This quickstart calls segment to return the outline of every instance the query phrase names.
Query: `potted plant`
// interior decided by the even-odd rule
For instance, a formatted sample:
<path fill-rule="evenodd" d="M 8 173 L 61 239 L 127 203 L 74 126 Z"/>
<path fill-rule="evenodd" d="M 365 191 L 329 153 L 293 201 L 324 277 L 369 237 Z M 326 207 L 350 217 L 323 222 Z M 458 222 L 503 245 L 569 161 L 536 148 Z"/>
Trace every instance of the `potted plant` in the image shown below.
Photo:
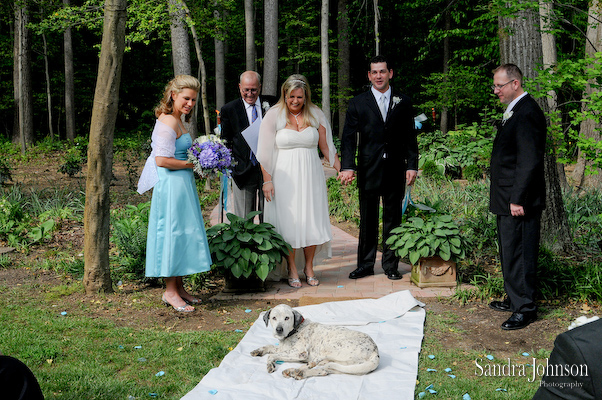
<path fill-rule="evenodd" d="M 284 255 L 289 254 L 292 249 L 288 243 L 275 231 L 274 226 L 268 223 L 255 224 L 254 219 L 261 211 L 255 211 L 242 218 L 231 213 L 227 214 L 228 223 L 217 224 L 206 230 L 213 263 L 212 268 L 223 273 L 226 280 L 226 286 L 225 291 L 230 292 L 258 291 L 265 290 L 264 281 L 268 275 L 282 259 Z"/>
<path fill-rule="evenodd" d="M 470 244 L 461 234 L 458 226 L 450 215 L 431 213 L 423 213 L 418 216 L 410 217 L 398 227 L 393 229 L 387 243 L 400 258 L 408 258 L 412 266 L 411 279 L 418 287 L 439 286 L 456 286 L 456 261 L 464 258 L 466 250 Z"/>

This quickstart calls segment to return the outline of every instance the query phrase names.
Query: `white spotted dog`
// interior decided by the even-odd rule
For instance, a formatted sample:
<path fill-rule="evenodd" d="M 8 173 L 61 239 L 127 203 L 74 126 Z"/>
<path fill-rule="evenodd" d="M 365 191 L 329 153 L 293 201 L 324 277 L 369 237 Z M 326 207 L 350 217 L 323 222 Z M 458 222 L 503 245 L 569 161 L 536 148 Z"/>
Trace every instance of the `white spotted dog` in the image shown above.
<path fill-rule="evenodd" d="M 267 369 L 270 374 L 276 370 L 276 361 L 293 362 L 303 362 L 308 364 L 297 368 L 290 368 L 283 371 L 284 376 L 294 378 L 299 380 L 313 376 L 323 376 L 334 373 L 364 375 L 376 369 L 379 363 L 379 355 L 377 345 L 369 335 L 339 326 L 332 326 L 315 323 L 305 320 L 299 312 L 284 304 L 280 304 L 264 314 L 263 318 L 267 326 L 271 325 L 274 337 L 280 340 L 279 346 L 271 345 L 264 346 L 251 352 L 251 356 L 262 356 L 268 354 L 267 363 Z"/>

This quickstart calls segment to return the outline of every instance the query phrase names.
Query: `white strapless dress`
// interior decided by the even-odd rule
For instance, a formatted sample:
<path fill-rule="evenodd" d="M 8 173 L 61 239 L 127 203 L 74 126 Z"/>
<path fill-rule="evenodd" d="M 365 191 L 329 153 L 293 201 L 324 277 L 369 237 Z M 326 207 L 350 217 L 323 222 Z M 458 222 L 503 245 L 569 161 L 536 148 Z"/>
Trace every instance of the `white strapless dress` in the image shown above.
<path fill-rule="evenodd" d="M 278 155 L 272 176 L 275 194 L 271 202 L 265 202 L 264 211 L 264 221 L 271 223 L 289 244 L 295 249 L 316 245 L 320 246 L 316 249 L 316 257 L 321 251 L 321 257 L 331 257 L 330 244 L 332 235 L 329 216 L 327 192 L 323 167 L 317 151 L 319 136 L 317 129 L 309 127 L 300 132 L 289 129 L 283 129 L 276 132 L 275 145 L 278 149 Z M 282 271 L 275 271 L 271 274 L 270 279 L 279 279 L 287 276 L 286 270 Z M 296 251 L 296 262 L 299 269 L 303 267 L 303 251 Z"/>

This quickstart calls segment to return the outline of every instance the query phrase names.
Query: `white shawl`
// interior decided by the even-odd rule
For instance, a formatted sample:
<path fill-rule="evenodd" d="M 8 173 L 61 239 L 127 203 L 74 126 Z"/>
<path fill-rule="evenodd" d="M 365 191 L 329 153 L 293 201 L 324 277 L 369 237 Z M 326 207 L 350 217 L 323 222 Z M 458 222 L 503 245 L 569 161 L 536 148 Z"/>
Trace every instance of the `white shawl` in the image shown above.
<path fill-rule="evenodd" d="M 157 119 L 152 135 L 152 141 L 151 143 L 152 151 L 146 162 L 138 183 L 138 187 L 137 191 L 141 194 L 151 189 L 158 181 L 157 167 L 155 159 L 157 156 L 170 158 L 174 158 L 175 154 L 175 142 L 177 138 L 176 132 L 170 127 L 158 120 Z"/>

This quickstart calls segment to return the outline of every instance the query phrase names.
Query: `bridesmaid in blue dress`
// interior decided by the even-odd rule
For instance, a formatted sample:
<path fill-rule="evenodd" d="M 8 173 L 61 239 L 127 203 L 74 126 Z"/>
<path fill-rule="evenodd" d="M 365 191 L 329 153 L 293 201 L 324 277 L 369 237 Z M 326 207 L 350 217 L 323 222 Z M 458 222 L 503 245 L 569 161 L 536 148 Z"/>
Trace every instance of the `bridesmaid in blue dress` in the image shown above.
<path fill-rule="evenodd" d="M 184 290 L 182 276 L 208 271 L 212 263 L 191 163 L 187 161 L 187 149 L 193 144 L 190 134 L 186 132 L 181 120 L 183 114 L 189 122 L 200 88 L 200 83 L 196 78 L 186 75 L 178 75 L 166 87 L 163 98 L 155 110 L 157 119 L 152 136 L 152 153 L 147 161 L 138 185 L 138 192 L 142 193 L 153 187 L 146 248 L 146 277 L 164 277 L 166 289 L 162 297 L 162 302 L 180 312 L 191 312 L 196 309 L 191 305 L 201 302 Z"/>

